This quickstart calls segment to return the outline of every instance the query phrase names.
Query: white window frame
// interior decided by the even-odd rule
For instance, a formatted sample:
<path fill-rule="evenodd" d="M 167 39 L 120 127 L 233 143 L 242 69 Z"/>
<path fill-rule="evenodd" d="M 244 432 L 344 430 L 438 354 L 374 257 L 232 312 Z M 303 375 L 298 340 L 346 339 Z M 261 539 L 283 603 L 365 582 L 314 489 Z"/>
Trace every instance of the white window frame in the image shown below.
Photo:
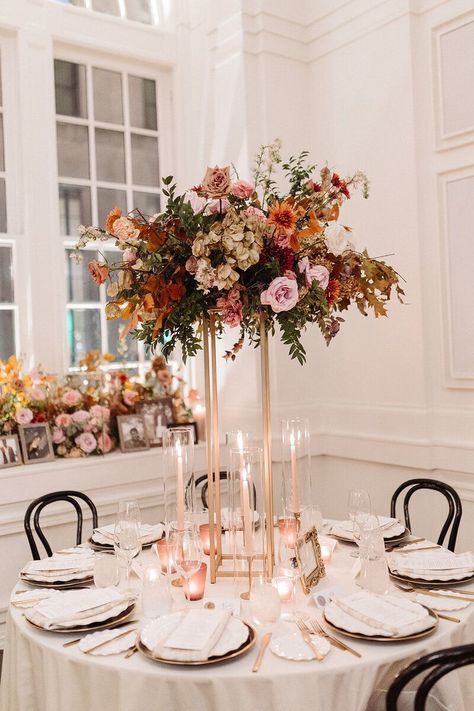
<path fill-rule="evenodd" d="M 86 179 L 57 177 L 57 198 L 59 207 L 59 184 L 84 185 L 91 188 L 91 211 L 93 224 L 98 224 L 97 188 L 110 188 L 125 191 L 128 209 L 133 209 L 133 192 L 153 193 L 160 195 L 161 207 L 164 203 L 160 181 L 158 187 L 132 184 L 121 184 L 97 180 L 95 161 L 95 128 L 117 130 L 124 133 L 126 177 L 132 175 L 131 166 L 131 134 L 157 137 L 158 142 L 159 180 L 170 172 L 170 147 L 173 143 L 171 113 L 171 75 L 167 69 L 124 57 L 122 52 L 119 56 L 97 53 L 56 42 L 54 49 L 54 59 L 86 65 L 86 93 L 88 112 L 87 118 L 79 118 L 61 115 L 54 113 L 52 117 L 56 127 L 56 122 L 87 126 L 89 133 L 89 158 L 94 158 L 90 163 L 90 178 Z M 122 77 L 123 125 L 96 121 L 93 117 L 93 93 L 92 72 L 94 67 L 120 73 Z M 157 130 L 135 128 L 130 125 L 128 84 L 128 76 L 134 76 L 155 81 L 157 109 Z M 106 286 L 100 286 L 101 303 L 68 302 L 65 283 L 64 285 L 65 304 L 64 319 L 64 372 L 74 372 L 78 368 L 70 365 L 70 357 L 67 339 L 66 319 L 69 308 L 99 308 L 101 315 L 102 348 L 106 350 L 106 318 L 105 314 Z M 111 369 L 119 367 L 137 368 L 140 375 L 148 368 L 144 344 L 138 342 L 139 361 L 114 362 L 110 365 Z M 64 250 L 74 246 L 76 241 L 72 236 L 62 235 L 58 223 L 58 234 Z M 115 249 L 113 242 L 97 245 L 91 244 L 91 249 L 103 251 L 111 251 Z"/>

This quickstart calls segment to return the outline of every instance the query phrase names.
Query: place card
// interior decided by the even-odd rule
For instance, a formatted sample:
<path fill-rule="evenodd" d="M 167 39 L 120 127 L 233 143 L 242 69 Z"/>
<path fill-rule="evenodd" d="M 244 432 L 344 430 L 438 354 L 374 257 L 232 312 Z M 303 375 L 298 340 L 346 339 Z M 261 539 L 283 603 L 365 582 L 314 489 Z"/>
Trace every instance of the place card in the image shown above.
<path fill-rule="evenodd" d="M 213 609 L 230 611 L 232 615 L 236 616 L 240 616 L 240 599 L 228 598 L 210 598 L 208 597 L 203 599 L 203 608 L 208 609 Z"/>

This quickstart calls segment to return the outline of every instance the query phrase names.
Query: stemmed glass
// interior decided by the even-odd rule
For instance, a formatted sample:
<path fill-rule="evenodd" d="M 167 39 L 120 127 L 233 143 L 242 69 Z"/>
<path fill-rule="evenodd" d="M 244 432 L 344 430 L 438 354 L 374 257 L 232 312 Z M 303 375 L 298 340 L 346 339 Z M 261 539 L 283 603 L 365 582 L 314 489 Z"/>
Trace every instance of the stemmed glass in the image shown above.
<path fill-rule="evenodd" d="M 189 590 L 189 579 L 201 568 L 202 554 L 199 536 L 198 532 L 193 525 L 183 530 L 176 530 L 172 532 L 171 539 L 174 545 L 173 550 L 173 558 L 177 571 L 182 575 L 185 580 L 185 593 L 187 598 L 186 590 Z"/>
<path fill-rule="evenodd" d="M 121 502 L 117 516 L 114 534 L 114 547 L 117 557 L 120 561 L 125 563 L 125 583 L 126 589 L 128 589 L 132 559 L 141 552 L 142 546 L 140 532 L 139 510 L 137 502 Z"/>
<path fill-rule="evenodd" d="M 349 492 L 348 503 L 348 515 L 353 524 L 353 534 L 355 542 L 358 543 L 360 536 L 360 528 L 363 523 L 371 513 L 371 504 L 370 497 L 367 491 L 360 489 L 354 489 Z"/>

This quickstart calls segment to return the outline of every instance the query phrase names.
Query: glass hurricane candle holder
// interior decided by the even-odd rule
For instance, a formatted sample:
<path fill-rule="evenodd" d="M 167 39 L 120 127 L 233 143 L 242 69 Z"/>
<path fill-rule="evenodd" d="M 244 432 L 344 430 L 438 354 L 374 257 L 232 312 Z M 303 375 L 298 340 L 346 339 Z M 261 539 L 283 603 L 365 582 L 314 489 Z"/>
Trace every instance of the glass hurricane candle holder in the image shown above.
<path fill-rule="evenodd" d="M 309 420 L 304 418 L 282 420 L 282 455 L 284 500 L 285 516 L 294 517 L 297 523 L 299 535 L 301 526 L 301 519 L 303 508 L 311 504 L 310 450 Z"/>
<path fill-rule="evenodd" d="M 272 585 L 277 589 L 280 599 L 281 603 L 291 602 L 293 595 L 295 591 L 295 582 L 293 578 L 286 576 L 280 576 L 273 578 Z"/>
<path fill-rule="evenodd" d="M 163 438 L 165 471 L 167 475 L 167 480 L 171 486 L 175 481 L 176 493 L 176 519 L 178 528 L 184 528 L 185 518 L 192 518 L 195 510 L 194 453 L 194 434 L 191 428 L 182 427 L 166 430 Z"/>
<path fill-rule="evenodd" d="M 188 601 L 195 601 L 200 600 L 204 597 L 207 573 L 207 565 L 203 562 L 198 570 L 188 579 L 184 582 L 184 590 L 185 596 Z"/>
<path fill-rule="evenodd" d="M 204 555 L 210 555 L 210 524 L 201 524 L 199 527 L 199 533 L 202 547 Z M 214 524 L 214 551 L 217 552 L 216 541 L 218 533 L 218 527 Z"/>
<path fill-rule="evenodd" d="M 148 566 L 144 571 L 143 577 L 142 598 L 143 613 L 146 618 L 153 619 L 161 615 L 171 612 L 172 606 L 172 600 L 166 575 L 164 575 L 161 568 L 157 566 Z"/>
<path fill-rule="evenodd" d="M 283 517 L 278 519 L 278 524 L 279 534 L 280 538 L 284 538 L 289 545 L 294 546 L 296 542 L 298 530 L 297 529 L 297 522 L 295 518 Z"/>

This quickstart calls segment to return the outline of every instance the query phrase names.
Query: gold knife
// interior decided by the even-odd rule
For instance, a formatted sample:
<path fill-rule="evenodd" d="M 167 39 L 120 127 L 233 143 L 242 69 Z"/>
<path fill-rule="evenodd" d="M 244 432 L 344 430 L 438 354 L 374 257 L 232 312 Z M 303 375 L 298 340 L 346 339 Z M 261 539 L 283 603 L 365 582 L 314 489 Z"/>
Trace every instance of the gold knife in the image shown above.
<path fill-rule="evenodd" d="M 265 634 L 262 638 L 259 652 L 251 672 L 258 672 L 266 649 L 271 639 L 272 634 L 271 632 Z"/>
<path fill-rule="evenodd" d="M 421 588 L 413 588 L 413 591 L 417 593 L 422 595 L 433 596 L 439 598 L 444 598 L 465 601 L 473 603 L 474 599 L 466 597 L 462 597 L 459 595 L 443 594 L 440 592 L 436 592 L 429 590 Z"/>

